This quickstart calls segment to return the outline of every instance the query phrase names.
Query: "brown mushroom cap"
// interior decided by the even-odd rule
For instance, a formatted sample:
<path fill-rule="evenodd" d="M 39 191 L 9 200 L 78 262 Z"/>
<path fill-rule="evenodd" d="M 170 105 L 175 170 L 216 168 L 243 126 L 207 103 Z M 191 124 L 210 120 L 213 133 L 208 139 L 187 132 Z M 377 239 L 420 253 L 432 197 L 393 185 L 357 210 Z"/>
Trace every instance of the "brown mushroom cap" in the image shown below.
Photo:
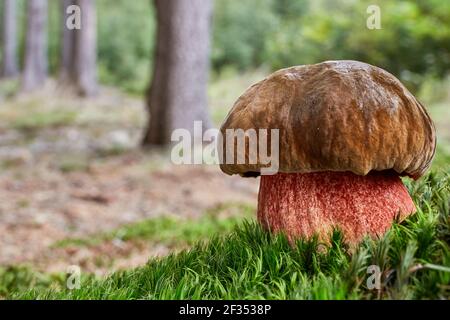
<path fill-rule="evenodd" d="M 367 175 L 370 171 L 395 170 L 398 174 L 419 178 L 429 167 L 435 151 L 436 139 L 434 124 L 421 103 L 392 75 L 383 69 L 357 61 L 329 61 L 318 64 L 298 66 L 279 70 L 252 86 L 237 100 L 221 127 L 221 132 L 225 138 L 225 129 L 279 129 L 279 172 L 289 173 L 294 172 L 304 173 L 326 171 L 349 171 L 359 175 Z M 260 169 L 267 166 L 260 163 L 255 164 L 221 164 L 222 171 L 228 174 L 239 174 L 243 176 L 259 175 Z M 222 143 L 225 155 L 226 144 Z"/>

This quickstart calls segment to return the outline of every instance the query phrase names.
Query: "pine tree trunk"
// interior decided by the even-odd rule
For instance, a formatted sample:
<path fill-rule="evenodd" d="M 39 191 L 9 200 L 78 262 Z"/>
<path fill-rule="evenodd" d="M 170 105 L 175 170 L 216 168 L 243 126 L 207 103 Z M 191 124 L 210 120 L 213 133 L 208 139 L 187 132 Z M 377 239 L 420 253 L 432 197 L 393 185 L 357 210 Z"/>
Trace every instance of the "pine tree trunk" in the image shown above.
<path fill-rule="evenodd" d="M 67 27 L 66 23 L 67 17 L 67 8 L 72 5 L 77 1 L 74 0 L 63 0 L 61 6 L 62 13 L 61 26 L 62 30 L 61 35 L 61 57 L 60 68 L 59 73 L 60 81 L 63 85 L 68 84 L 72 84 L 74 76 L 74 50 L 75 34 L 76 30 L 71 30 Z"/>
<path fill-rule="evenodd" d="M 62 5 L 63 15 L 63 24 L 60 78 L 63 85 L 73 87 L 79 95 L 90 96 L 96 94 L 98 87 L 97 83 L 96 62 L 97 58 L 96 43 L 96 19 L 95 0 L 64 0 Z M 81 12 L 81 28 L 71 30 L 67 28 L 66 24 L 67 14 L 66 10 L 69 5 L 79 5 Z"/>
<path fill-rule="evenodd" d="M 95 0 L 76 0 L 81 9 L 81 29 L 75 33 L 75 47 L 74 56 L 76 79 L 79 93 L 85 96 L 89 96 L 94 95 L 97 91 L 96 62 L 96 17 Z"/>
<path fill-rule="evenodd" d="M 41 86 L 45 81 L 47 77 L 47 68 L 48 64 L 47 55 L 47 32 L 46 28 L 47 16 L 47 0 L 28 0 L 27 13 L 27 25 L 25 51 L 24 72 L 22 82 L 22 89 L 25 91 L 29 91 L 34 90 Z"/>
<path fill-rule="evenodd" d="M 17 43 L 16 36 L 17 38 L 16 17 L 16 0 L 5 0 L 3 10 L 3 57 L 1 75 L 6 78 L 18 76 L 17 55 Z"/>
<path fill-rule="evenodd" d="M 203 129 L 210 127 L 210 120 L 207 107 L 207 88 L 209 67 L 210 34 L 212 7 L 212 0 L 154 0 L 157 13 L 157 39 L 152 82 L 147 95 L 147 105 L 150 116 L 149 124 L 143 140 L 143 145 L 169 145 L 172 131 L 179 128 L 184 128 L 193 133 L 194 121 L 203 121 Z"/>

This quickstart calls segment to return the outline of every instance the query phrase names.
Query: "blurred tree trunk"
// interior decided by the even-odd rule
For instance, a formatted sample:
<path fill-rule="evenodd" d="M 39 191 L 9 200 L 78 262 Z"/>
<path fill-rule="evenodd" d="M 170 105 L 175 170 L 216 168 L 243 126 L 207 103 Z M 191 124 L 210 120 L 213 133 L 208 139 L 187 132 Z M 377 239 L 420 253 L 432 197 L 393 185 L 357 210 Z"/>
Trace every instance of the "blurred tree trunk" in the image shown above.
<path fill-rule="evenodd" d="M 25 50 L 25 54 L 24 69 L 22 81 L 22 89 L 25 91 L 30 91 L 36 89 L 44 83 L 47 77 L 47 68 L 48 64 L 47 57 L 47 38 L 46 34 L 47 10 L 47 0 L 28 0 L 27 13 L 27 24 Z"/>
<path fill-rule="evenodd" d="M 173 130 L 180 128 L 188 129 L 193 134 L 193 121 L 203 121 L 203 128 L 210 128 L 210 120 L 207 107 L 207 87 L 209 67 L 210 33 L 212 10 L 212 0 L 155 0 L 157 19 L 157 39 L 152 82 L 147 95 L 147 106 L 150 116 L 150 121 L 143 140 L 143 145 L 163 145 L 170 144 L 171 134 Z"/>
<path fill-rule="evenodd" d="M 3 56 L 1 73 L 2 77 L 14 77 L 18 75 L 17 54 L 17 45 L 16 10 L 16 0 L 4 0 L 3 15 Z"/>
<path fill-rule="evenodd" d="M 80 94 L 86 96 L 93 96 L 97 91 L 97 79 L 96 66 L 97 56 L 96 37 L 97 33 L 95 0 L 76 0 L 81 9 L 81 29 L 75 31 L 74 53 L 75 77 L 77 87 Z"/>
<path fill-rule="evenodd" d="M 96 15 L 95 0 L 64 0 L 62 5 L 63 15 L 63 25 L 61 55 L 61 62 L 60 77 L 61 81 L 64 85 L 73 86 L 80 95 L 87 96 L 93 96 L 97 91 L 98 87 L 97 83 L 96 62 L 97 58 L 96 37 Z M 65 23 L 68 17 L 67 8 L 72 5 L 77 5 L 80 7 L 81 19 L 80 29 L 69 29 Z"/>
<path fill-rule="evenodd" d="M 69 6 L 76 4 L 74 0 L 63 0 L 61 6 L 62 13 L 61 25 L 62 31 L 61 36 L 61 58 L 59 74 L 60 80 L 62 84 L 72 83 L 74 75 L 74 52 L 75 30 L 72 30 L 67 27 L 67 10 Z"/>

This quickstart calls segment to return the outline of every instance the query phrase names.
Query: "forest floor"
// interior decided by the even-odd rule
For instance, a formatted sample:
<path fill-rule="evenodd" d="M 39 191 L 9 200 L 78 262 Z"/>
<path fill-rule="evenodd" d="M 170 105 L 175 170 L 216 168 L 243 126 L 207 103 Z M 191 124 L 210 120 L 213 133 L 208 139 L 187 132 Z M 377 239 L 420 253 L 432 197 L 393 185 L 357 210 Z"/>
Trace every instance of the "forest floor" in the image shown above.
<path fill-rule="evenodd" d="M 8 97 L 9 84 L 0 84 L 0 266 L 27 265 L 42 272 L 63 272 L 71 265 L 79 265 L 84 272 L 101 274 L 145 264 L 150 257 L 160 256 L 189 246 L 192 239 L 230 230 L 236 221 L 254 215 L 259 180 L 226 176 L 215 166 L 181 166 L 170 163 L 170 151 L 164 150 L 141 151 L 138 146 L 145 125 L 146 113 L 142 99 L 123 94 L 114 89 L 102 88 L 97 98 L 80 99 L 59 91 L 51 81 L 45 89 L 33 95 Z M 243 89 L 262 76 L 259 72 L 235 80 L 231 77 L 216 80 L 210 89 L 213 120 L 219 123 Z M 441 148 L 436 162 L 439 167 L 450 163 L 450 108 L 445 101 L 430 109 L 437 125 Z M 206 229 L 201 229 L 190 221 L 201 221 Z"/>
<path fill-rule="evenodd" d="M 225 175 L 216 166 L 200 165 L 175 165 L 170 163 L 170 151 L 164 150 L 143 151 L 138 148 L 146 117 L 143 99 L 130 97 L 108 88 L 103 88 L 97 97 L 89 99 L 74 98 L 69 94 L 58 92 L 50 82 L 45 89 L 36 94 L 4 99 L 0 111 L 0 265 L 31 265 L 38 270 L 55 272 L 60 271 L 64 272 L 68 265 L 80 265 L 84 271 L 99 273 L 144 264 L 150 256 L 164 255 L 175 248 L 159 242 L 121 241 L 120 237 L 89 246 L 69 245 L 57 245 L 64 239 L 95 237 L 100 234 L 111 232 L 123 226 L 163 216 L 179 216 L 183 219 L 197 219 L 206 213 L 214 211 L 216 215 L 226 216 L 236 214 L 235 208 L 244 205 L 255 206 L 258 185 L 256 179 L 242 179 Z M 182 242 L 177 247 L 185 247 Z"/>

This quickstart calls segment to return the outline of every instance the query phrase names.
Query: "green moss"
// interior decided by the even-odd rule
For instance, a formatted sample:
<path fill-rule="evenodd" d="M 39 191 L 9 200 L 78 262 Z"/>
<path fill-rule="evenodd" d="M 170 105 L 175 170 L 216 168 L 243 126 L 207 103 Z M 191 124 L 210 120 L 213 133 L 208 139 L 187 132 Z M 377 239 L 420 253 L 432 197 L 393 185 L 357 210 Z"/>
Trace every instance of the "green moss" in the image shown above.
<path fill-rule="evenodd" d="M 148 240 L 173 246 L 180 245 L 191 245 L 199 240 L 206 239 L 216 234 L 221 234 L 232 231 L 234 227 L 246 217 L 250 217 L 254 211 L 252 207 L 242 204 L 236 204 L 230 203 L 213 208 L 197 219 L 184 219 L 179 217 L 169 216 L 163 216 L 125 225 L 115 230 L 85 238 L 71 238 L 62 240 L 54 244 L 54 247 L 81 246 L 94 246 L 106 241 L 117 239 L 124 241 L 141 240 Z M 223 211 L 233 209 L 239 213 L 223 217 L 220 216 Z"/>
<path fill-rule="evenodd" d="M 77 116 L 76 112 L 61 110 L 60 111 L 42 112 L 37 112 L 22 116 L 13 120 L 12 127 L 16 129 L 26 131 L 31 131 L 51 127 L 58 127 L 72 125 L 75 121 Z"/>
<path fill-rule="evenodd" d="M 417 213 L 401 224 L 395 224 L 382 239 L 374 240 L 367 239 L 352 251 L 344 245 L 340 232 L 336 231 L 331 238 L 331 246 L 326 248 L 314 238 L 308 241 L 300 240 L 292 247 L 283 235 L 273 236 L 265 232 L 255 222 L 243 222 L 230 233 L 214 235 L 208 242 L 200 241 L 193 248 L 162 258 L 150 260 L 146 266 L 116 273 L 104 279 L 85 278 L 79 290 L 32 288 L 27 291 L 15 291 L 9 297 L 35 299 L 249 299 L 408 299 L 446 299 L 450 298 L 450 219 L 449 214 L 450 180 L 448 175 L 431 174 L 418 182 L 407 182 L 408 187 L 419 209 Z M 190 241 L 206 235 L 201 226 L 196 227 L 190 223 L 177 224 L 170 220 L 160 220 L 157 225 L 144 223 L 138 227 L 125 227 L 119 232 L 125 240 L 146 235 L 168 239 L 168 230 L 172 230 L 171 236 L 183 236 Z M 383 274 L 381 290 L 367 288 L 368 269 L 369 265 L 377 265 Z M 179 227 L 176 232 L 172 228 L 175 224 Z"/>

